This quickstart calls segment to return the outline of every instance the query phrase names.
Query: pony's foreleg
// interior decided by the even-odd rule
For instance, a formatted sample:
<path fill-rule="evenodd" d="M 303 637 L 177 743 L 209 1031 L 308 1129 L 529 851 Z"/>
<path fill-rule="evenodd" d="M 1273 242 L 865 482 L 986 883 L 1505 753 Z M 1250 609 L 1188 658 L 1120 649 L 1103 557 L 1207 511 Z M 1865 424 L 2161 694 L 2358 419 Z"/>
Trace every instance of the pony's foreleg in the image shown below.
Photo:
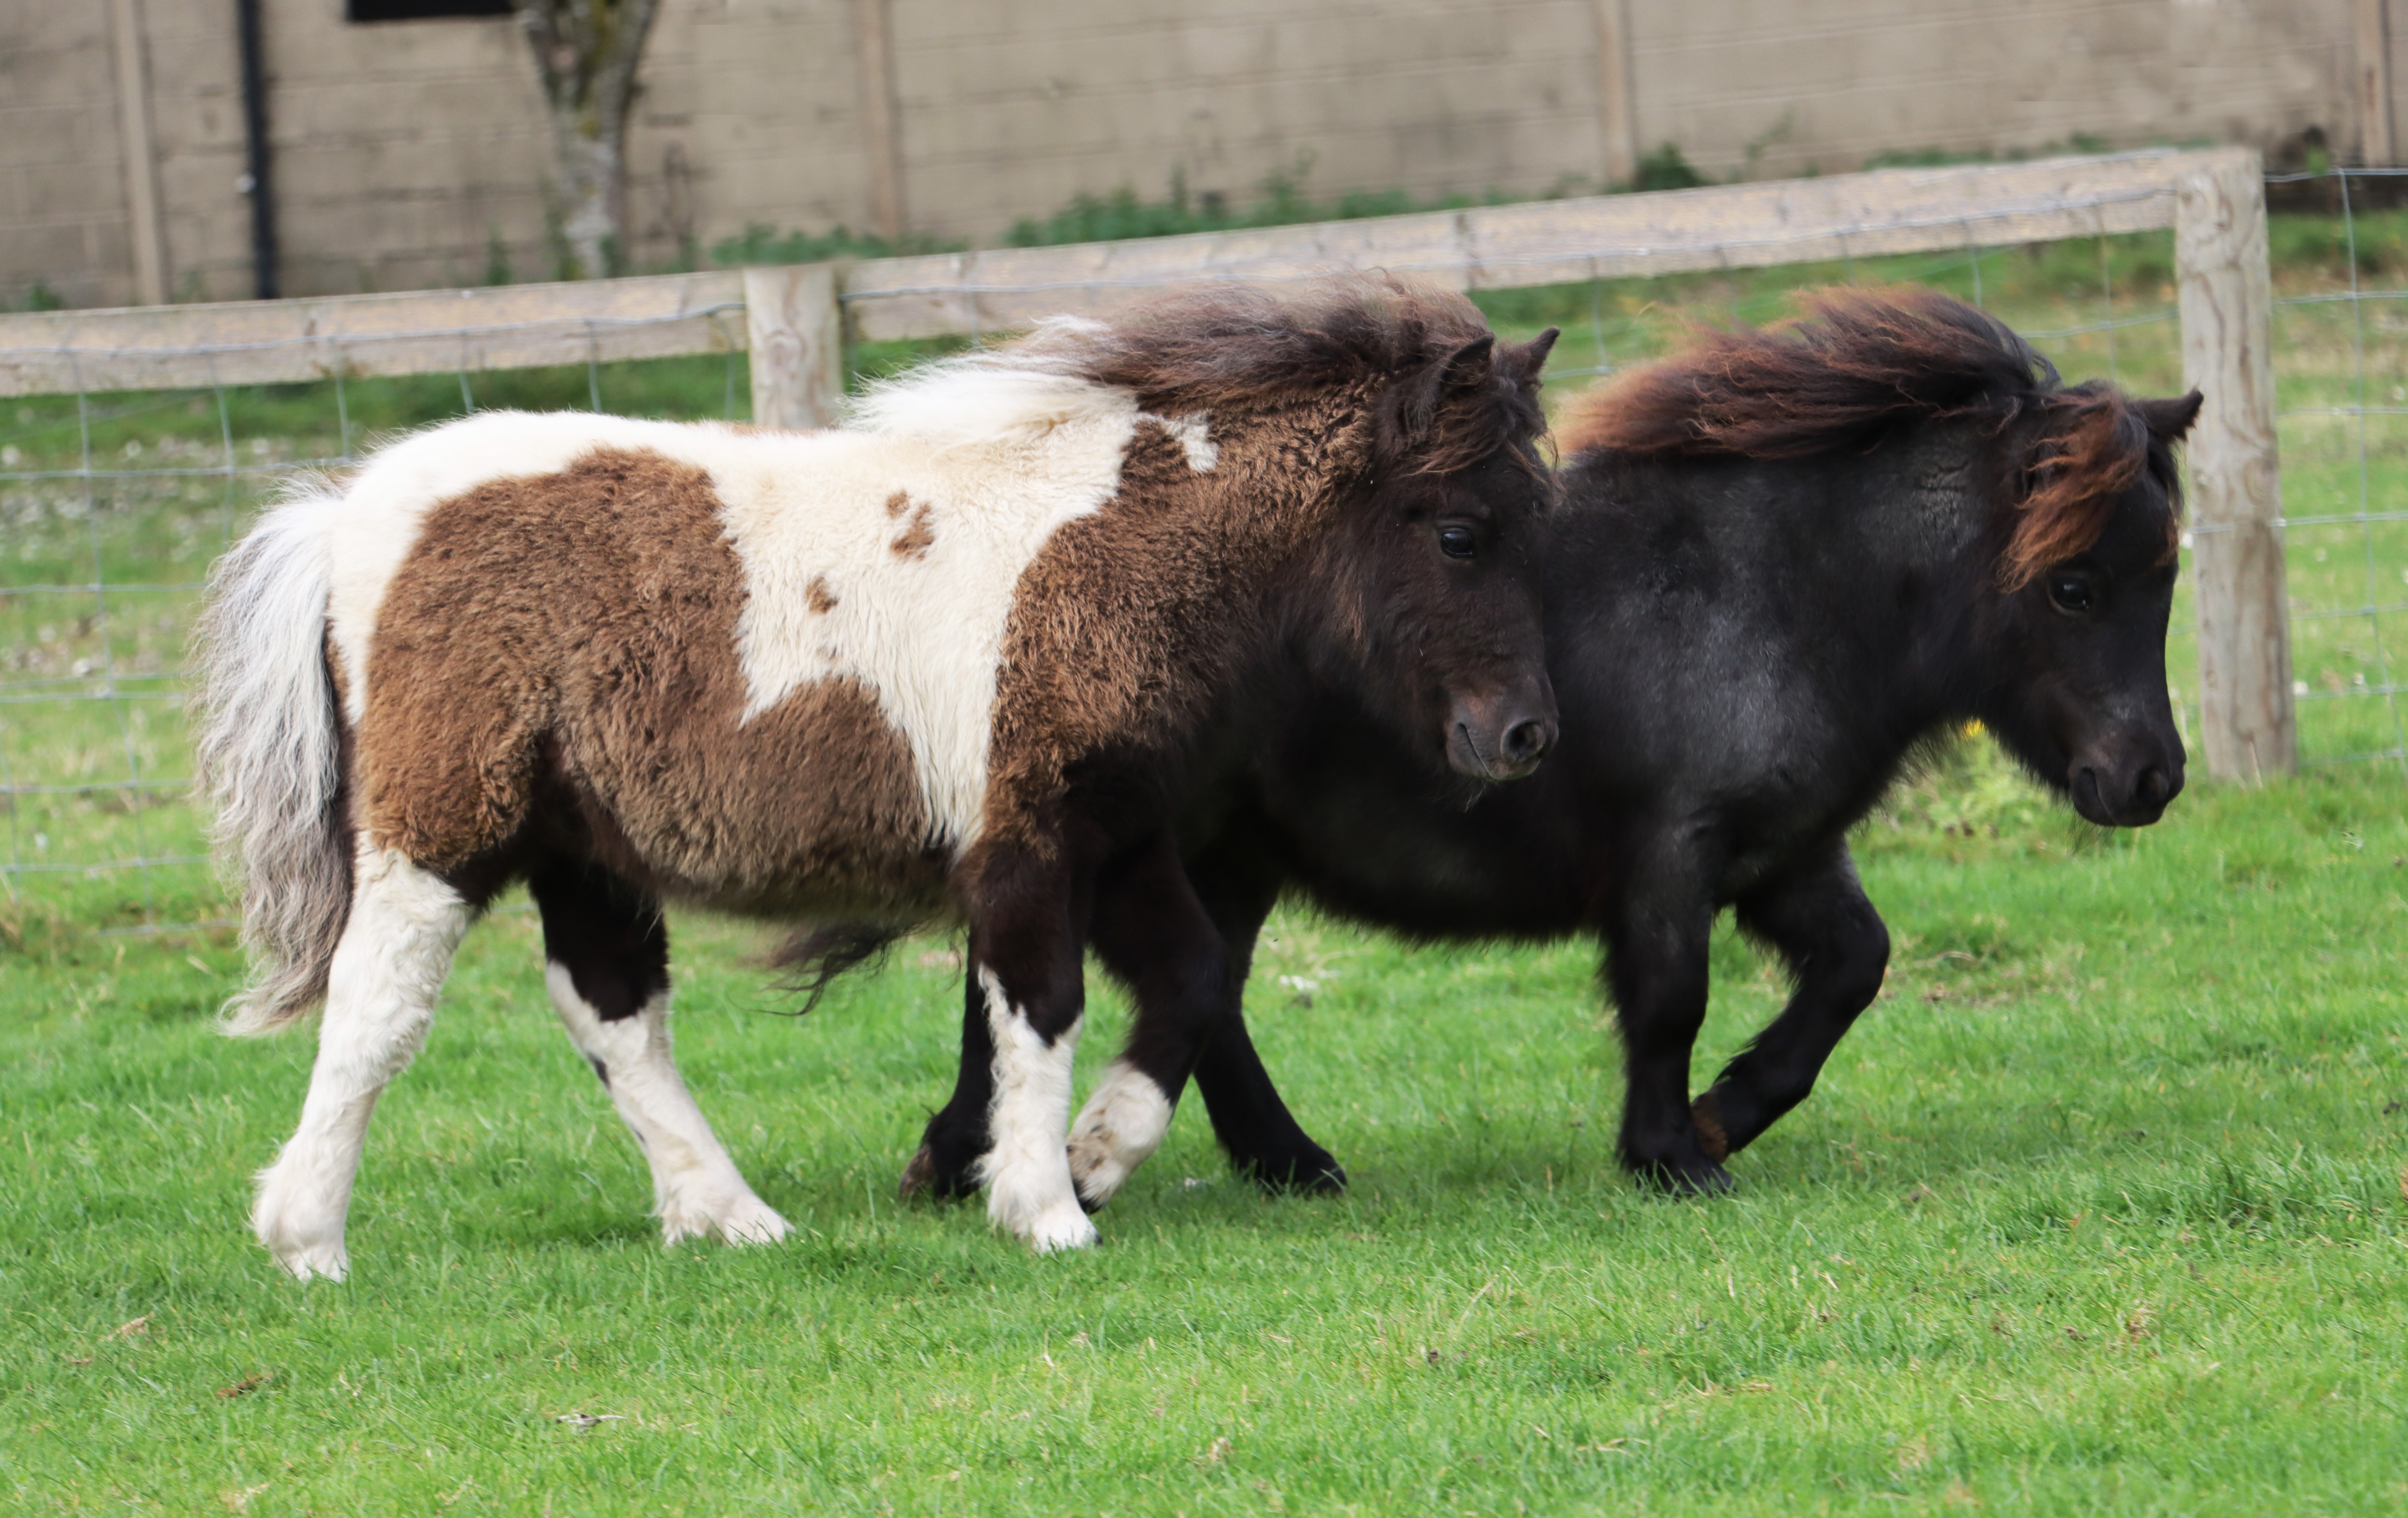
<path fill-rule="evenodd" d="M 1715 915 L 1711 895 L 1698 884 L 1696 862 L 1675 844 L 1656 849 L 1632 867 L 1633 895 L 1620 903 L 1609 928 L 1608 973 L 1626 1052 L 1626 1101 L 1619 1143 L 1622 1161 L 1630 1170 L 1677 1193 L 1720 1192 L 1730 1188 L 1729 1174 L 1707 1152 L 1693 1120 L 1687 1083 L 1692 1053 L 1708 1005 L 1710 931 Z"/>
<path fill-rule="evenodd" d="M 1310 1138 L 1288 1109 L 1254 1046 L 1240 1009 L 1233 1008 L 1201 1049 L 1192 1075 L 1216 1136 L 1234 1168 L 1267 1192 L 1334 1196 L 1345 1193 L 1347 1172 L 1331 1153 Z"/>
<path fill-rule="evenodd" d="M 675 1065 L 669 1029 L 668 939 L 657 902 L 613 874 L 595 866 L 563 863 L 538 869 L 529 882 L 545 927 L 547 988 L 570 1039 L 596 1074 L 648 1158 L 666 1246 L 691 1238 L 714 1237 L 731 1243 L 774 1242 L 786 1237 L 790 1225 L 751 1189 L 699 1110 Z"/>
<path fill-rule="evenodd" d="M 991 1146 L 976 1168 L 977 1179 L 987 1187 L 989 1218 L 1041 1252 L 1092 1245 L 1097 1238 L 1073 1185 L 1063 1137 L 1070 1113 L 1073 1057 L 1083 1013 L 1080 929 L 1065 869 L 1038 866 L 982 894 L 997 905 L 973 927 L 968 967 L 983 1004 L 994 1053 L 988 1127 Z"/>
<path fill-rule="evenodd" d="M 1072 1125 L 1069 1166 L 1082 1202 L 1091 1209 L 1105 1204 L 1160 1144 L 1206 1038 L 1232 1014 L 1242 986 L 1242 969 L 1235 973 L 1220 931 L 1193 889 L 1171 836 L 1165 832 L 1120 862 L 1098 880 L 1090 939 L 1108 968 L 1131 990 L 1136 1014 L 1127 1043 Z"/>
<path fill-rule="evenodd" d="M 1740 924 L 1781 952 L 1795 977 L 1795 991 L 1782 1013 L 1727 1065 L 1693 1108 L 1693 1121 L 1709 1153 L 1717 1160 L 1739 1152 L 1810 1095 L 1821 1069 L 1856 1018 L 1880 993 L 1890 950 L 1887 930 L 1862 889 L 1842 842 L 1817 866 L 1739 903 Z"/>
<path fill-rule="evenodd" d="M 363 842 L 358 854 L 350 916 L 331 962 L 328 990 L 315 1064 L 298 1127 L 272 1165 L 261 1172 L 251 1221 L 256 1236 L 295 1277 L 341 1280 L 348 1271 L 344 1232 L 350 1196 L 372 1110 L 383 1088 L 408 1066 L 423 1043 L 452 954 L 473 913 L 466 901 L 443 881 L 394 852 L 375 850 Z"/>
<path fill-rule="evenodd" d="M 979 1162 L 993 1145 L 988 1126 L 994 1098 L 995 1047 L 984 991 L 974 969 L 966 975 L 962 1045 L 954 1091 L 945 1106 L 927 1124 L 921 1145 L 908 1164 L 898 1189 L 902 1196 L 956 1199 L 977 1190 Z"/>
<path fill-rule="evenodd" d="M 1193 1079 L 1217 1137 L 1233 1167 L 1268 1191 L 1339 1196 L 1346 1187 L 1346 1173 L 1330 1153 L 1309 1137 L 1290 1112 L 1251 1041 L 1241 1004 L 1256 941 L 1283 881 L 1275 864 L 1241 845 L 1208 851 L 1187 862 L 1190 879 L 1223 937 L 1228 958 L 1229 989 L 1223 1015 L 1204 1041 L 1194 1065 Z"/>

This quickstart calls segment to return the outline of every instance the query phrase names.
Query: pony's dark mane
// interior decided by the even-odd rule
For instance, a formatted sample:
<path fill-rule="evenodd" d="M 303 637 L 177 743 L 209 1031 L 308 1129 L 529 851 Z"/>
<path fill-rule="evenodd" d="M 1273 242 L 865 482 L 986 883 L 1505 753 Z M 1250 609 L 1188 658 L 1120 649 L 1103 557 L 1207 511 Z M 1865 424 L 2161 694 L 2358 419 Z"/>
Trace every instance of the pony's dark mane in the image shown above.
<path fill-rule="evenodd" d="M 2178 538 L 2180 504 L 2170 454 L 2138 403 L 2103 380 L 2065 387 L 2054 366 L 2005 325 L 1976 308 L 1933 291 L 1822 291 L 1800 297 L 1801 315 L 1769 330 L 1703 331 L 1675 356 L 1626 371 L 1584 394 L 1569 408 L 1556 435 L 1568 455 L 1603 450 L 1636 456 L 1736 456 L 1756 459 L 1792 459 L 1864 447 L 1900 423 L 1973 417 L 2000 431 L 2028 413 L 2038 418 L 2013 532 L 2000 559 L 2000 580 L 2010 590 L 2097 544 L 2119 497 L 2149 470 L 2168 490 L 2168 555 Z"/>
<path fill-rule="evenodd" d="M 1388 403 L 1382 409 L 1373 468 L 1446 474 L 1473 465 L 1508 445 L 1539 437 L 1546 429 L 1535 376 L 1503 361 L 1486 368 L 1478 383 L 1418 388 L 1389 383 L 1420 375 L 1491 334 L 1484 314 L 1461 294 L 1409 284 L 1383 274 L 1330 279 L 1283 295 L 1233 283 L 1210 284 L 1146 303 L 1108 322 L 1040 330 L 1029 341 L 1035 352 L 1058 351 L 1082 377 L 1138 392 L 1149 408 L 1166 414 L 1261 404 L 1339 388 L 1388 386 Z"/>

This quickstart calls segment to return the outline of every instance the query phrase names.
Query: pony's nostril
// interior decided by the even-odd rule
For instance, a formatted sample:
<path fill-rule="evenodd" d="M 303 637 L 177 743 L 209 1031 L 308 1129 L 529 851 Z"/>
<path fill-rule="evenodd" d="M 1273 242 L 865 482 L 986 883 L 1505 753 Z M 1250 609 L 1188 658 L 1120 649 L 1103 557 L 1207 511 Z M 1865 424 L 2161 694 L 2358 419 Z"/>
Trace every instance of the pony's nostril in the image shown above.
<path fill-rule="evenodd" d="M 1534 761 L 1543 754 L 1550 741 L 1546 723 L 1534 719 L 1516 723 L 1505 735 L 1503 745 L 1504 756 L 1512 763 L 1521 764 Z"/>
<path fill-rule="evenodd" d="M 2172 795 L 2171 779 L 2163 768 L 2152 766 L 2143 770 L 2136 784 L 2135 796 L 2143 803 L 2152 806 L 2162 806 Z"/>

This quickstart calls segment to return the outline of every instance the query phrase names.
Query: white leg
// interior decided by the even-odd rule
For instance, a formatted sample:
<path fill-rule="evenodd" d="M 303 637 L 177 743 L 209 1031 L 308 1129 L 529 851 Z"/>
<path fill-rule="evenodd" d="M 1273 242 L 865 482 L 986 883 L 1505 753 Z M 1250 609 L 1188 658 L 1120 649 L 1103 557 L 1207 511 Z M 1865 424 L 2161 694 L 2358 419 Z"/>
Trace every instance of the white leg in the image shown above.
<path fill-rule="evenodd" d="M 350 915 L 334 957 L 315 1065 L 298 1128 L 271 1166 L 262 1171 L 251 1220 L 255 1234 L 283 1266 L 298 1278 L 343 1279 L 347 1270 L 344 1229 L 351 1192 L 373 1108 L 387 1083 L 407 1067 L 423 1043 L 454 951 L 472 916 L 466 902 L 440 880 L 393 851 L 374 852 L 362 844 Z"/>
<path fill-rule="evenodd" d="M 1132 1173 L 1161 1144 L 1174 1111 L 1170 1101 L 1152 1077 L 1122 1061 L 1115 1062 L 1073 1124 L 1068 1149 L 1068 1164 L 1079 1191 L 1090 1205 L 1101 1206 L 1122 1187 Z"/>
<path fill-rule="evenodd" d="M 1024 1010 L 1010 1006 L 1002 985 L 992 970 L 981 966 L 977 972 L 985 998 L 995 1051 L 994 1095 L 989 1128 L 994 1146 L 979 1163 L 978 1177 L 987 1187 L 990 1220 L 1027 1241 L 1039 1253 L 1093 1245 L 1098 1235 L 1081 1206 L 1070 1174 L 1063 1135 L 1070 1113 L 1072 1062 L 1080 1024 L 1075 1023 L 1049 1045 L 1032 1027 Z"/>
<path fill-rule="evenodd" d="M 700 1111 L 674 1065 L 668 1024 L 668 997 L 666 990 L 649 998 L 634 1016 L 605 1022 L 578 993 L 569 968 L 555 961 L 547 964 L 546 980 L 553 1003 L 573 1042 L 595 1070 L 649 1159 L 654 1181 L 656 1209 L 668 1247 L 690 1238 L 715 1237 L 730 1243 L 776 1242 L 788 1235 L 789 1224 L 752 1193 Z"/>

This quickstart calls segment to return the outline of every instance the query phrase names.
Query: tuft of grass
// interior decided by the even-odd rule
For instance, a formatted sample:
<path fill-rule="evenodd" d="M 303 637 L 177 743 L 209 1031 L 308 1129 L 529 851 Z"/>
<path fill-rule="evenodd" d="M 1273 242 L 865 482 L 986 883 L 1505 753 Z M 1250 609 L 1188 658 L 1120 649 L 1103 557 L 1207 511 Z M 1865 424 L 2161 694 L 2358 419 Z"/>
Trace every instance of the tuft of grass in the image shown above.
<path fill-rule="evenodd" d="M 1312 156 L 1304 152 L 1285 170 L 1273 172 L 1257 181 L 1253 201 L 1240 206 L 1218 193 L 1190 193 L 1182 171 L 1174 171 L 1167 194 L 1161 200 L 1146 200 L 1129 186 L 1103 194 L 1082 193 L 1051 217 L 1020 219 L 1005 237 L 1009 247 L 1034 247 L 1369 218 L 1501 203 L 1515 199 L 1496 192 L 1483 198 L 1452 193 L 1424 198 L 1401 190 L 1344 192 L 1326 199 L 1313 196 L 1308 190 Z M 1552 192 L 1555 196 L 1572 193 L 1575 181 L 1568 181 Z"/>
<path fill-rule="evenodd" d="M 1636 166 L 1636 179 L 1632 189 L 1642 192 L 1686 189 L 1705 186 L 1713 181 L 1692 165 L 1677 144 L 1668 141 L 1639 158 Z"/>
<path fill-rule="evenodd" d="M 642 1160 L 545 1008 L 532 915 L 505 908 L 471 933 L 427 1051 L 380 1104 L 352 1212 L 353 1281 L 333 1289 L 281 1280 L 243 1233 L 249 1176 L 288 1130 L 308 1072 L 309 1037 L 230 1043 L 207 1025 L 236 970 L 230 942 L 0 934 L 0 1505 L 30 1514 L 141 1504 L 182 1511 L 1057 1512 L 2030 1511 L 2078 1513 L 2393 1509 L 2408 1465 L 2408 808 L 2396 782 L 2358 771 L 2258 791 L 2194 789 L 2157 828 L 2064 850 L 2056 813 L 2001 802 L 1971 831 L 1898 815 L 1864 831 L 1864 876 L 1898 942 L 1890 982 L 1806 1104 L 1739 1161 L 1736 1196 L 1678 1203 L 1641 1193 L 1612 1166 L 1616 1065 L 1585 948 L 1420 949 L 1291 910 L 1274 919 L 1249 996 L 1258 1039 L 1302 1119 L 1353 1170 L 1343 1201 L 1268 1200 L 1227 1178 L 1197 1110 L 1108 1211 L 1093 1254 L 1035 1260 L 989 1232 L 976 1208 L 897 1207 L 892 1184 L 953 1068 L 960 973 L 939 941 L 910 946 L 801 1022 L 777 1016 L 748 928 L 679 916 L 680 1050 L 689 1081 L 743 1168 L 799 1229 L 781 1249 L 658 1248 Z M 1698 1082 L 1778 1007 L 1773 967 L 1724 933 Z M 1080 1080 L 1093 1082 L 1126 1016 L 1099 981 Z"/>
<path fill-rule="evenodd" d="M 824 234 L 782 233 L 765 223 L 752 223 L 739 236 L 718 242 L 711 247 L 712 262 L 725 267 L 812 263 L 831 260 L 888 257 L 898 255 L 957 251 L 961 244 L 914 236 L 896 241 L 869 234 L 854 234 L 841 224 Z"/>

